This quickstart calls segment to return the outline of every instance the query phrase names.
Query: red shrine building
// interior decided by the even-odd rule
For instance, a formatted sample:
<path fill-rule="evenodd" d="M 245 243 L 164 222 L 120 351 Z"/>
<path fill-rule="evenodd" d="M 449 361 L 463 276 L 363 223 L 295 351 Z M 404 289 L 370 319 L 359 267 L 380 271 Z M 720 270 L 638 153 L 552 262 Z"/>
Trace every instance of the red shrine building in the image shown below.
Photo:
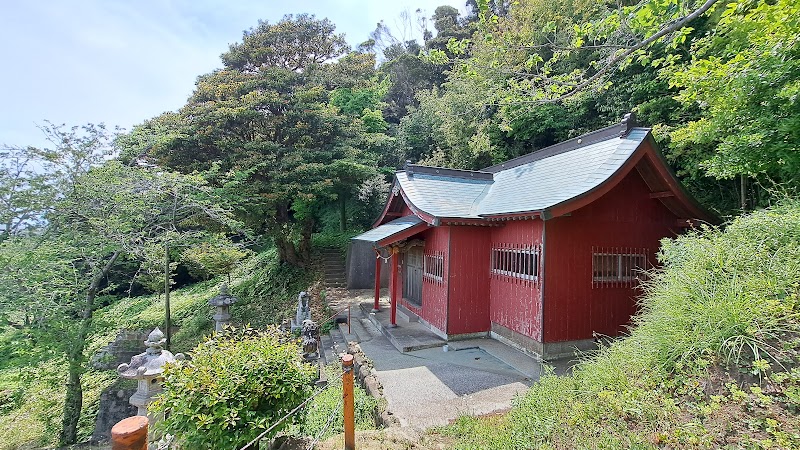
<path fill-rule="evenodd" d="M 396 309 L 414 317 L 444 339 L 490 336 L 548 359 L 573 354 L 575 349 L 593 348 L 596 335 L 616 336 L 624 332 L 637 308 L 638 283 L 646 269 L 653 266 L 660 239 L 675 236 L 699 221 L 717 221 L 685 192 L 667 166 L 654 141 L 650 129 L 634 126 L 631 114 L 620 123 L 479 171 L 458 170 L 409 164 L 395 178 L 383 212 L 372 229 L 352 239 L 369 242 L 376 253 L 389 261 L 392 324 L 396 324 Z M 380 279 L 380 262 L 377 258 L 375 278 Z"/>

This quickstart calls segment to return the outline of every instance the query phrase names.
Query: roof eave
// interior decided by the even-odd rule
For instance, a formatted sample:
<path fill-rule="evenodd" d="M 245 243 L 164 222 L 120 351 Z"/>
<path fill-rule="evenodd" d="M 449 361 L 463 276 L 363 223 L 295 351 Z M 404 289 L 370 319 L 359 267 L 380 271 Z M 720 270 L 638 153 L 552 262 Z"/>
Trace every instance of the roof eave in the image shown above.
<path fill-rule="evenodd" d="M 422 231 L 430 226 L 427 222 L 423 222 L 401 231 L 385 238 L 375 242 L 374 247 L 377 248 L 385 247 L 408 238 Z"/>
<path fill-rule="evenodd" d="M 485 219 L 490 221 L 505 220 L 522 220 L 527 219 L 542 218 L 543 210 L 531 210 L 525 211 L 503 213 L 481 214 L 480 216 Z"/>

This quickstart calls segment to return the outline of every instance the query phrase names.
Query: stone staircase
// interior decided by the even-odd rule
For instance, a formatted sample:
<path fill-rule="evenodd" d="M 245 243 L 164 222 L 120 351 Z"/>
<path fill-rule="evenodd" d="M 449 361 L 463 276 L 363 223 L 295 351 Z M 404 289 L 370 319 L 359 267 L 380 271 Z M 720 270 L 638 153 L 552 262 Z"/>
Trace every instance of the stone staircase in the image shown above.
<path fill-rule="evenodd" d="M 334 288 L 346 288 L 346 281 L 345 260 L 341 250 L 334 248 L 321 249 L 321 257 L 324 274 L 324 282 L 327 287 Z"/>
<path fill-rule="evenodd" d="M 371 321 L 363 316 L 362 312 L 356 303 L 351 310 L 351 319 L 350 326 L 346 323 L 339 323 L 338 326 L 331 329 L 329 334 L 321 335 L 322 349 L 321 355 L 324 359 L 326 364 L 338 363 L 340 354 L 347 352 L 348 346 L 348 342 L 354 342 L 358 343 L 370 341 L 375 337 L 381 335 L 381 331 L 373 325 Z M 345 310 L 338 315 L 343 321 L 347 319 L 347 311 Z"/>

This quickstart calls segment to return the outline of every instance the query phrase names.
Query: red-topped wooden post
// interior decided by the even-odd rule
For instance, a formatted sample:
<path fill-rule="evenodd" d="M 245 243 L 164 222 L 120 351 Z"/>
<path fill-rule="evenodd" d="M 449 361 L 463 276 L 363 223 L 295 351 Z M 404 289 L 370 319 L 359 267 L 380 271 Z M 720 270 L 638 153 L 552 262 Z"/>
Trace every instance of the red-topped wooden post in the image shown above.
<path fill-rule="evenodd" d="M 391 256 L 391 279 L 390 286 L 391 294 L 390 296 L 391 300 L 390 323 L 390 327 L 396 327 L 397 292 L 399 259 L 398 256 L 398 249 L 393 246 Z"/>
<path fill-rule="evenodd" d="M 112 450 L 147 450 L 148 444 L 148 418 L 145 416 L 133 416 L 122 420 L 113 426 L 111 431 L 112 443 Z"/>
<path fill-rule="evenodd" d="M 353 367 L 353 355 L 349 354 L 342 355 L 342 362 L 343 372 L 342 376 L 343 392 L 343 411 L 344 433 L 344 446 L 346 450 L 355 450 L 354 417 L 354 395 L 353 386 L 354 380 Z"/>
<path fill-rule="evenodd" d="M 382 260 L 379 254 L 376 254 L 375 273 L 375 283 L 374 304 L 372 312 L 380 312 L 379 298 L 380 300 L 381 276 L 381 272 Z"/>

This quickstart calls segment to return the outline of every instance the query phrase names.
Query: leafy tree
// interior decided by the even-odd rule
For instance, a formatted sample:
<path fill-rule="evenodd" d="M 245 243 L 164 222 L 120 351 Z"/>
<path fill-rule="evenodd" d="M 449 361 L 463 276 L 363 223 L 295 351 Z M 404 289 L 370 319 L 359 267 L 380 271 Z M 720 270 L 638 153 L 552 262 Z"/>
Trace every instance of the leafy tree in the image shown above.
<path fill-rule="evenodd" d="M 53 202 L 54 192 L 52 188 L 48 183 L 48 177 L 44 174 L 37 171 L 37 156 L 31 149 L 12 147 L 0 148 L 0 228 L 0 241 L 4 240 L 10 236 L 17 235 L 28 227 L 41 224 L 45 212 Z"/>
<path fill-rule="evenodd" d="M 56 167 L 51 175 L 59 188 L 57 199 L 47 212 L 45 227 L 36 235 L 15 237 L 0 244 L 0 257 L 6 268 L 0 277 L 4 301 L 11 311 L 23 311 L 26 317 L 35 316 L 35 323 L 60 337 L 59 341 L 68 363 L 68 378 L 60 443 L 70 444 L 76 441 L 82 402 L 81 376 L 84 369 L 84 349 L 99 295 L 114 288 L 108 282 L 111 271 L 127 257 L 144 258 L 153 244 L 193 238 L 199 233 L 197 226 L 205 222 L 236 226 L 202 179 L 138 166 L 125 166 L 116 161 L 109 161 L 98 167 L 91 167 L 109 145 L 106 139 L 88 139 L 57 127 L 54 135 L 60 144 L 56 150 L 42 151 Z"/>
<path fill-rule="evenodd" d="M 303 71 L 316 64 L 320 64 L 340 56 L 349 50 L 343 34 L 336 35 L 334 25 L 327 19 L 316 19 L 313 15 L 300 14 L 296 18 L 289 14 L 275 24 L 260 20 L 257 28 L 244 31 L 242 43 L 231 44 L 229 50 L 220 57 L 227 68 L 248 72 L 254 72 L 264 68 L 280 68 L 296 72 Z"/>
<path fill-rule="evenodd" d="M 426 40 L 425 44 L 427 49 L 437 49 L 448 53 L 447 44 L 452 39 L 458 41 L 471 38 L 472 33 L 476 30 L 476 21 L 470 21 L 470 17 L 462 18 L 458 9 L 448 5 L 444 5 L 436 8 L 431 18 L 436 32 L 436 36 Z"/>
<path fill-rule="evenodd" d="M 217 235 L 213 238 L 188 248 L 183 251 L 181 255 L 181 260 L 188 265 L 189 273 L 199 278 L 207 279 L 212 276 L 227 275 L 230 283 L 230 274 L 236 267 L 237 263 L 247 256 L 249 252 L 239 246 L 233 244 L 223 235 Z"/>
<path fill-rule="evenodd" d="M 544 5 L 538 1 L 525 2 L 534 14 L 527 33 L 504 34 L 505 22 L 490 13 L 487 0 L 478 1 L 480 23 L 484 32 L 477 35 L 488 50 L 481 57 L 463 61 L 459 69 L 476 76 L 481 76 L 486 71 L 503 76 L 505 93 L 518 100 L 548 102 L 565 100 L 589 90 L 597 90 L 608 86 L 608 78 L 616 70 L 636 60 L 648 62 L 653 59 L 649 51 L 667 41 L 673 46 L 682 45 L 693 30 L 689 25 L 709 11 L 719 1 L 644 0 L 633 5 L 608 8 L 602 3 L 565 0 L 554 7 L 551 3 Z M 468 42 L 451 42 L 448 49 L 454 54 L 464 54 Z M 431 50 L 431 60 L 440 62 L 448 58 L 444 51 Z"/>
<path fill-rule="evenodd" d="M 386 110 L 386 117 L 390 122 L 397 123 L 406 115 L 410 107 L 416 107 L 418 103 L 416 93 L 438 86 L 446 80 L 444 72 L 446 66 L 442 64 L 436 64 L 419 57 L 417 53 L 403 52 L 397 52 L 396 56 L 381 65 L 380 70 L 392 82 L 384 98 L 387 105 Z"/>
<path fill-rule="evenodd" d="M 329 22 L 302 14 L 296 18 L 288 16 L 276 24 L 263 23 L 246 33 L 242 43 L 233 45 L 222 57 L 225 68 L 200 77 L 193 95 L 177 115 L 165 114 L 141 125 L 120 142 L 129 158 L 144 155 L 164 166 L 186 173 L 201 171 L 237 209 L 237 213 L 257 231 L 264 233 L 275 243 L 281 261 L 300 266 L 308 264 L 310 257 L 310 240 L 320 206 L 339 198 L 347 191 L 358 186 L 371 172 L 366 164 L 371 159 L 357 144 L 364 123 L 331 104 L 330 91 L 343 93 L 370 89 L 363 75 L 372 71 L 370 55 L 351 55 L 336 62 L 331 61 L 347 50 Z"/>
<path fill-rule="evenodd" d="M 702 112 L 701 117 L 676 129 L 672 134 L 676 147 L 691 157 L 711 175 L 718 178 L 746 177 L 759 180 L 769 186 L 774 182 L 794 191 L 800 188 L 800 104 L 797 97 L 800 92 L 800 47 L 797 37 L 800 32 L 800 5 L 793 1 L 780 0 L 775 2 L 732 3 L 722 11 L 721 18 L 712 32 L 694 42 L 691 60 L 686 64 L 677 64 L 669 80 L 680 89 L 679 100 L 688 105 L 697 105 Z"/>
<path fill-rule="evenodd" d="M 0 228 L 0 241 L 12 235 L 16 235 L 27 229 L 36 228 L 44 224 L 46 215 L 52 208 L 58 196 L 71 191 L 76 179 L 84 174 L 93 166 L 99 164 L 113 152 L 110 143 L 111 135 L 102 124 L 89 124 L 81 127 L 75 126 L 67 129 L 65 125 L 59 125 L 46 121 L 40 129 L 52 147 L 43 149 L 32 147 L 0 147 Z"/>

